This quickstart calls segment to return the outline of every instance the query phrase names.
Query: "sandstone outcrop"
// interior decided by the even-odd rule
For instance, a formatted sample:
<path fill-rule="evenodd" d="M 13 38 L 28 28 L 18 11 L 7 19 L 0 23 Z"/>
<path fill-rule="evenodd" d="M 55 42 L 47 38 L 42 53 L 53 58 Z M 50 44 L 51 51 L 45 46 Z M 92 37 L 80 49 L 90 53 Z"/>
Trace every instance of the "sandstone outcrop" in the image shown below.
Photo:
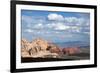
<path fill-rule="evenodd" d="M 26 39 L 22 39 L 21 42 L 21 56 L 24 57 L 30 57 L 29 52 L 28 53 L 30 46 L 30 44 Z"/>
<path fill-rule="evenodd" d="M 39 57 L 44 58 L 48 57 L 55 58 L 59 57 L 59 53 L 60 51 L 57 46 L 52 44 L 53 45 L 50 44 L 46 41 L 40 38 L 34 40 L 31 42 L 26 41 L 28 40 L 22 39 L 21 44 L 21 51 L 22 57 L 34 57 L 32 58 L 36 57 L 34 58 Z"/>

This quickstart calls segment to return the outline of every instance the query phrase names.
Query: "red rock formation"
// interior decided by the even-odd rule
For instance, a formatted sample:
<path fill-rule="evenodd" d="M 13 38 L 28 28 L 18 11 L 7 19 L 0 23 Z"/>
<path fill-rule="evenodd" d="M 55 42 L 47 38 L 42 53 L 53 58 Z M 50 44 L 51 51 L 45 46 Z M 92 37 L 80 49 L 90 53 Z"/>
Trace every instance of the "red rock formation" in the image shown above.
<path fill-rule="evenodd" d="M 61 53 L 61 49 L 56 45 L 51 43 L 49 43 L 49 45 L 47 49 L 49 51 L 52 53 L 55 53 L 60 54 Z"/>
<path fill-rule="evenodd" d="M 76 48 L 65 48 L 62 50 L 63 54 L 72 55 L 76 54 L 80 52 L 79 48 L 75 47 Z"/>
<path fill-rule="evenodd" d="M 62 51 L 58 48 L 54 48 L 56 49 L 50 49 L 51 54 L 52 53 L 56 53 L 60 54 L 61 52 Z"/>

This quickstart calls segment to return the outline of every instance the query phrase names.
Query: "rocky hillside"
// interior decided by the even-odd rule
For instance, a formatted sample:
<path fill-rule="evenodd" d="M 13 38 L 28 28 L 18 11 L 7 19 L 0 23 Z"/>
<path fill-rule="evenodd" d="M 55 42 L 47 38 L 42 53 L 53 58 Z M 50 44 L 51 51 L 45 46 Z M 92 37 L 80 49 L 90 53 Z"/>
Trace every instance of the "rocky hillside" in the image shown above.
<path fill-rule="evenodd" d="M 28 57 L 39 58 L 37 57 L 44 58 L 50 58 L 48 57 L 53 58 L 59 58 L 60 56 L 61 51 L 57 46 L 53 44 L 49 44 L 47 41 L 40 38 L 36 39 L 31 42 L 29 42 L 25 39 L 22 39 L 21 42 L 21 56 L 24 57 Z"/>

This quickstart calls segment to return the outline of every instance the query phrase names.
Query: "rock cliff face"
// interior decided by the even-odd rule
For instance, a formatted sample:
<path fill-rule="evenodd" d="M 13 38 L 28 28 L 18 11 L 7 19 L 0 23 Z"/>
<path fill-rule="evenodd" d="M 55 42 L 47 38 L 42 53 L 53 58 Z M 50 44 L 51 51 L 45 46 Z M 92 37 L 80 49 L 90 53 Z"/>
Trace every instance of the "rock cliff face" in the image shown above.
<path fill-rule="evenodd" d="M 40 38 L 34 40 L 31 42 L 26 41 L 28 40 L 22 39 L 21 44 L 21 51 L 22 57 L 34 57 L 32 58 L 36 57 L 34 58 L 38 57 L 47 58 L 45 57 L 49 58 L 48 57 L 54 58 L 59 57 L 59 52 L 60 52 L 59 48 L 55 45 L 51 44 L 53 45 L 50 44 L 46 41 Z"/>
<path fill-rule="evenodd" d="M 40 38 L 38 39 L 34 39 L 36 40 L 32 41 L 31 45 L 33 46 L 31 47 L 36 47 L 37 49 L 37 51 L 43 50 L 41 51 L 45 50 L 44 51 L 46 50 L 48 46 L 48 42 Z"/>
<path fill-rule="evenodd" d="M 21 56 L 24 57 L 29 57 L 30 56 L 28 52 L 28 50 L 29 50 L 31 46 L 29 45 L 31 45 L 26 39 L 22 39 L 21 42 Z"/>

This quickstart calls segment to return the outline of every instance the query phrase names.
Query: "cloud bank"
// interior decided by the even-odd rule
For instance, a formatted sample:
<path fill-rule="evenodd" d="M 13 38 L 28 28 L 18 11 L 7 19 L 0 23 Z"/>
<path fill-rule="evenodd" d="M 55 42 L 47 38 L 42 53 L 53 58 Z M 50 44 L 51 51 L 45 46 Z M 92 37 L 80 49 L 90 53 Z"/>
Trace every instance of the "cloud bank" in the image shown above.
<path fill-rule="evenodd" d="M 61 13 L 51 12 L 44 16 L 42 14 L 41 16 L 37 14 L 37 16 L 34 16 L 34 13 L 33 16 L 22 14 L 22 20 L 21 18 L 22 24 L 22 33 L 24 37 L 26 34 L 30 34 L 36 36 L 36 37 L 41 35 L 41 37 L 48 38 L 60 37 L 61 35 L 66 38 L 68 34 L 69 35 L 72 37 L 72 36 L 77 35 L 82 36 L 80 35 L 84 36 L 83 35 L 89 36 L 90 30 L 89 26 L 90 27 L 89 15 L 87 16 L 85 16 L 84 12 L 82 16 L 81 14 L 78 18 L 78 14 L 77 16 L 65 16 Z M 71 35 L 73 34 L 74 34 L 74 35 Z"/>

